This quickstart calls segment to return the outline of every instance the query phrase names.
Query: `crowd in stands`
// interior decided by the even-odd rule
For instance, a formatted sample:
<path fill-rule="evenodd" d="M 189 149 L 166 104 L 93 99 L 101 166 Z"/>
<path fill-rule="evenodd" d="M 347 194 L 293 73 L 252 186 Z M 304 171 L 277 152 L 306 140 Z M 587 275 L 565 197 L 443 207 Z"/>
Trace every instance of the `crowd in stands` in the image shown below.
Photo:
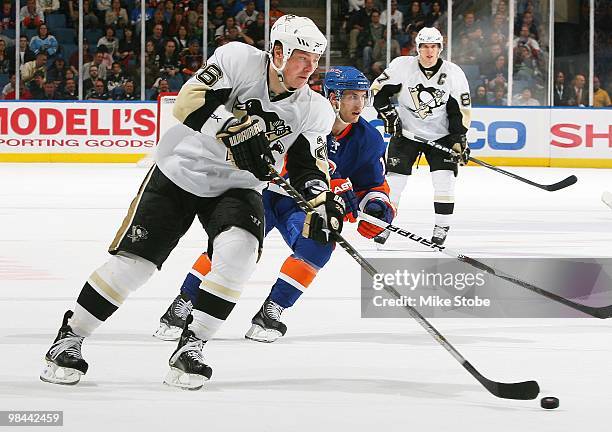
<path fill-rule="evenodd" d="M 507 105 L 509 46 L 513 55 L 511 104 L 532 106 L 545 104 L 548 90 L 548 28 L 547 1 L 539 0 L 455 0 L 453 8 L 453 35 L 452 60 L 461 66 L 470 82 L 474 105 Z M 204 2 L 192 0 L 143 0 L 145 4 L 145 40 L 144 79 L 146 99 L 155 99 L 160 92 L 178 90 L 202 65 L 204 48 L 208 57 L 217 47 L 232 41 L 238 41 L 264 49 L 264 0 L 209 0 L 208 25 L 204 30 Z M 20 98 L 51 99 L 77 99 L 79 57 L 77 39 L 79 0 L 23 0 L 21 9 L 16 12 L 14 0 L 0 0 L 0 88 L 5 99 L 15 97 L 16 62 L 20 73 Z M 141 0 L 83 0 L 83 99 L 108 100 L 139 100 L 141 80 L 140 44 L 141 18 Z M 387 0 L 342 0 L 335 26 L 341 28 L 341 40 L 345 42 L 347 59 L 371 78 L 377 77 L 386 67 L 387 33 L 391 34 L 390 57 L 416 54 L 415 36 L 425 26 L 437 27 L 446 38 L 448 0 L 391 0 L 390 11 L 386 10 Z M 612 5 L 600 6 L 609 0 L 598 2 L 596 45 L 602 53 L 594 85 L 596 92 L 594 104 L 610 105 L 606 86 L 612 86 L 612 73 L 609 66 L 612 62 Z M 554 88 L 554 105 L 588 105 L 588 87 L 585 80 L 586 72 L 557 67 Z M 270 0 L 270 23 L 285 13 L 278 0 Z M 509 1 L 515 1 L 514 35 L 508 36 Z M 15 61 L 15 19 L 20 20 L 19 58 Z M 205 30 L 210 46 L 201 47 Z M 387 16 L 391 16 L 391 28 L 387 29 Z"/>

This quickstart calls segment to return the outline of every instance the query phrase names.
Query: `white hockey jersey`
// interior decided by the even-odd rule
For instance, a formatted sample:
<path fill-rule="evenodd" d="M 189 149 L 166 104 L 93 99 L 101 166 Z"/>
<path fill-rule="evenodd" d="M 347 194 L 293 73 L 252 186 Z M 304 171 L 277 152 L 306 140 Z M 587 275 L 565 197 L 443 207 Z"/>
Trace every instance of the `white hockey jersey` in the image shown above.
<path fill-rule="evenodd" d="M 435 140 L 452 133 L 466 133 L 470 125 L 471 109 L 471 100 L 468 82 L 461 68 L 453 63 L 441 60 L 442 64 L 437 71 L 428 77 L 420 67 L 417 56 L 402 56 L 394 59 L 380 76 L 374 80 L 371 88 L 375 98 L 375 107 L 389 103 L 388 98 L 397 93 L 398 104 L 397 111 L 402 123 L 402 128 L 431 140 Z M 383 98 L 377 97 L 379 92 Z M 385 101 L 376 101 L 381 98 Z"/>
<path fill-rule="evenodd" d="M 232 188 L 262 189 L 267 184 L 258 180 L 250 172 L 238 169 L 228 158 L 227 149 L 215 136 L 226 120 L 232 116 L 239 118 L 246 113 L 259 120 L 271 145 L 277 171 L 281 172 L 286 157 L 286 169 L 297 188 L 303 180 L 315 178 L 328 179 L 328 166 L 326 148 L 326 137 L 330 132 L 335 119 L 334 111 L 326 99 L 306 86 L 292 93 L 271 100 L 268 91 L 268 58 L 266 53 L 248 45 L 236 42 L 218 48 L 198 72 L 183 85 L 177 98 L 173 113 L 182 123 L 171 128 L 161 137 L 156 154 L 156 162 L 161 171 L 176 184 L 183 189 L 198 196 L 206 197 L 217 196 Z"/>

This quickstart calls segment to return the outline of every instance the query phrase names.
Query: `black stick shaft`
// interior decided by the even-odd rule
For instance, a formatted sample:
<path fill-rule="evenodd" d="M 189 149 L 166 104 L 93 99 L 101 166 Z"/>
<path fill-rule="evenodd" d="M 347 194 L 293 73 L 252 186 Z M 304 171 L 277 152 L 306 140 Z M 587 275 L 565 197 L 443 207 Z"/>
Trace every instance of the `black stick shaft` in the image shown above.
<path fill-rule="evenodd" d="M 485 264 L 475 259 L 459 253 L 440 245 L 435 244 L 420 236 L 409 231 L 368 215 L 360 211 L 359 215 L 363 220 L 402 236 L 435 250 L 466 263 L 487 273 L 537 293 L 543 296 L 594 317 L 604 319 L 612 317 L 612 305 L 600 307 L 594 307 L 578 303 L 541 288 L 510 275 Z"/>
<path fill-rule="evenodd" d="M 490 164 L 484 161 L 469 156 L 469 160 L 477 164 L 525 183 L 538 188 L 549 191 L 555 191 L 569 186 L 577 182 L 577 177 L 573 175 L 566 178 L 556 183 L 548 185 L 538 183 L 523 177 Z M 455 155 L 455 152 L 447 147 L 442 145 L 435 141 L 429 140 L 414 134 L 403 129 L 403 134 L 406 138 L 421 142 L 437 149 L 451 155 Z"/>
<path fill-rule="evenodd" d="M 404 305 L 410 315 L 476 379 L 491 393 L 500 398 L 525 400 L 536 398 L 539 393 L 539 387 L 536 381 L 530 381 L 515 383 L 502 383 L 489 380 L 481 374 L 462 356 L 433 325 L 414 308 L 408 305 Z M 273 180 L 290 196 L 294 199 L 300 208 L 307 213 L 316 211 L 288 181 L 279 175 L 273 166 L 269 165 Z M 369 274 L 373 277 L 379 272 L 337 232 L 332 232 L 337 243 Z M 396 298 L 401 299 L 401 294 L 392 286 L 384 284 L 384 289 Z"/>

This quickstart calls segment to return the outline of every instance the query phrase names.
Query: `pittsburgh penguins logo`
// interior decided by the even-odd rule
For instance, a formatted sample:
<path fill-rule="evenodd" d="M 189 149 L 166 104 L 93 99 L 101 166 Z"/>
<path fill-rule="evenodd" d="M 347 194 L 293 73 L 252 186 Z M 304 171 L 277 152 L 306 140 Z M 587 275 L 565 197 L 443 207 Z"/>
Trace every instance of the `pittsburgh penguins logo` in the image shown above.
<path fill-rule="evenodd" d="M 322 137 L 318 135 L 317 140 L 317 147 L 315 150 L 315 157 L 320 160 L 326 161 L 328 160 L 327 151 L 327 146 Z"/>
<path fill-rule="evenodd" d="M 273 143 L 271 147 L 272 149 L 277 151 L 281 154 L 286 150 L 280 139 L 287 136 L 292 133 L 291 127 L 285 123 L 285 121 L 279 117 L 277 113 L 265 111 L 264 110 L 260 101 L 256 99 L 250 99 L 243 103 L 242 103 L 237 100 L 234 107 L 234 110 L 243 111 L 252 117 L 259 117 L 266 126 L 264 134 L 270 143 Z"/>
<path fill-rule="evenodd" d="M 433 87 L 425 87 L 420 83 L 415 87 L 410 87 L 408 88 L 414 107 L 408 106 L 407 108 L 409 109 L 419 117 L 423 119 L 433 114 L 433 109 L 443 105 L 446 103 L 442 99 L 445 93 L 444 91 Z"/>

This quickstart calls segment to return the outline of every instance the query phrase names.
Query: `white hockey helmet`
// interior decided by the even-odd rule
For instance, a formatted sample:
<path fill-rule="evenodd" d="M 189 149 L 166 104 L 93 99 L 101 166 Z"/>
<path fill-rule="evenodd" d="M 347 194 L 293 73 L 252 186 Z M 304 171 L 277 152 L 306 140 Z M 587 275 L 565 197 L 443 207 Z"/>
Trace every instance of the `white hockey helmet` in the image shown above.
<path fill-rule="evenodd" d="M 431 27 L 423 27 L 418 33 L 415 39 L 416 49 L 419 53 L 419 48 L 421 44 L 439 44 L 441 53 L 443 49 L 443 36 L 437 28 Z"/>
<path fill-rule="evenodd" d="M 294 49 L 299 49 L 311 53 L 321 55 L 325 53 L 328 41 L 313 21 L 309 18 L 289 14 L 279 17 L 272 27 L 270 33 L 270 39 L 269 54 L 273 68 L 281 74 Z M 273 48 L 277 42 L 282 44 L 283 54 L 283 62 L 280 68 L 275 66 L 273 60 Z"/>

